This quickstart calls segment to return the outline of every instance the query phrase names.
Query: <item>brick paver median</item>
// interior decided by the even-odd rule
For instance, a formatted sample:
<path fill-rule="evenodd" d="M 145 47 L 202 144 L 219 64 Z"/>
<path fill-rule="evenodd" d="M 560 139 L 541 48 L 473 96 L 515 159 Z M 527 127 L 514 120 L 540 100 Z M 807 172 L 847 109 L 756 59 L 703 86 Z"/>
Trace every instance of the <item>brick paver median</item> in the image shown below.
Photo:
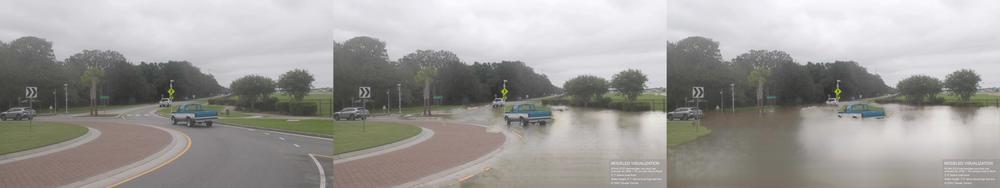
<path fill-rule="evenodd" d="M 502 133 L 487 133 L 486 128 L 478 126 L 454 123 L 443 123 L 439 121 L 401 121 L 400 123 L 411 124 L 433 130 L 435 134 L 430 139 L 415 145 L 403 149 L 362 159 L 347 162 L 334 165 L 334 187 L 389 187 L 407 183 L 475 160 L 499 148 L 505 140 Z"/>
<path fill-rule="evenodd" d="M 82 121 L 78 120 L 65 122 L 86 126 L 101 131 L 101 135 L 92 141 L 79 146 L 54 153 L 4 164 L 0 165 L 0 187 L 55 187 L 76 182 L 122 167 L 141 160 L 161 150 L 171 142 L 171 137 L 168 133 L 158 129 L 144 126 L 95 120 Z"/>

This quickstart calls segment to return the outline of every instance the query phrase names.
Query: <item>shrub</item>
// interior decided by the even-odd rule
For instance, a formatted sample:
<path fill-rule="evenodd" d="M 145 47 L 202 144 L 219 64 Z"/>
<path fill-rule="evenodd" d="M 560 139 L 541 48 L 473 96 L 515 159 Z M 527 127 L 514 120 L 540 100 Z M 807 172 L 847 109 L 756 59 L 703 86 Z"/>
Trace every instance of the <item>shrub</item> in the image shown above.
<path fill-rule="evenodd" d="M 608 108 L 613 109 L 618 109 L 624 111 L 648 111 L 652 109 L 650 103 L 646 102 L 612 102 L 608 103 Z"/>
<path fill-rule="evenodd" d="M 288 114 L 292 115 L 301 116 L 312 116 L 316 114 L 317 110 L 317 104 L 312 102 L 290 102 L 292 103 L 288 103 Z"/>
<path fill-rule="evenodd" d="M 279 102 L 275 103 L 275 107 L 277 112 L 284 114 L 288 114 L 289 112 L 289 102 L 286 102 L 282 101 L 284 102 Z"/>

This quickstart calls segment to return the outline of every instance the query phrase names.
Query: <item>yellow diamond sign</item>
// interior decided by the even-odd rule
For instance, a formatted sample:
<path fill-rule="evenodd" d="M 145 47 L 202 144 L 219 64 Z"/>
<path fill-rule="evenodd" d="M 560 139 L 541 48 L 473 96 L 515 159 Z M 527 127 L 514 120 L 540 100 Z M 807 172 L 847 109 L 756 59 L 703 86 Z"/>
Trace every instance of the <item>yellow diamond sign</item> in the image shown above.
<path fill-rule="evenodd" d="M 509 91 L 505 88 L 504 88 L 500 90 L 501 94 L 506 95 Z"/>
<path fill-rule="evenodd" d="M 170 94 L 171 95 L 175 93 L 175 90 L 173 88 L 169 88 L 167 91 L 169 95 Z"/>
<path fill-rule="evenodd" d="M 834 90 L 834 93 L 838 95 L 842 93 L 842 90 L 838 88 Z"/>

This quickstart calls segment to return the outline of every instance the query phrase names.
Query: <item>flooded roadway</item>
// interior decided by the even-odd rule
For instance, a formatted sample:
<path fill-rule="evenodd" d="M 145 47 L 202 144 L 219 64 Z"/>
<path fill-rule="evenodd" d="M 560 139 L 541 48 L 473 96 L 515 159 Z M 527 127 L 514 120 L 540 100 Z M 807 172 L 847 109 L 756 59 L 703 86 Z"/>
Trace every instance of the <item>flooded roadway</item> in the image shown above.
<path fill-rule="evenodd" d="M 1000 159 L 1000 111 L 996 107 L 964 108 L 943 106 L 921 107 L 888 104 L 884 106 L 888 116 L 884 119 L 863 119 L 837 118 L 832 107 L 811 107 L 782 109 L 775 112 L 762 115 L 753 112 L 732 114 L 710 114 L 701 124 L 713 130 L 710 135 L 670 149 L 668 156 L 668 186 L 673 187 L 942 187 L 942 160 L 947 159 Z"/>
<path fill-rule="evenodd" d="M 509 127 L 504 123 L 501 112 L 492 110 L 487 107 L 452 115 L 452 119 L 488 125 L 494 130 L 509 131 L 521 135 L 520 140 L 507 147 L 497 156 L 497 160 L 489 165 L 492 169 L 462 183 L 461 187 L 609 187 L 608 164 L 610 160 L 629 159 L 666 159 L 666 118 L 664 112 L 632 112 L 628 113 L 612 110 L 577 108 L 570 107 L 567 111 L 553 111 L 554 122 L 550 125 L 544 126 L 533 124 L 525 128 L 515 123 Z"/>

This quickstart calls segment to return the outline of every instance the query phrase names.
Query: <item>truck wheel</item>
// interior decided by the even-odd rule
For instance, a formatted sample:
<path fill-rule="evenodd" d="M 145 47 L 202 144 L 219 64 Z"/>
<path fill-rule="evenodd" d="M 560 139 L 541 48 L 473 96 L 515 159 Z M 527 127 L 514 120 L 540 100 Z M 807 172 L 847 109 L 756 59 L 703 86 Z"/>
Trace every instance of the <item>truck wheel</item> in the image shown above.
<path fill-rule="evenodd" d="M 335 115 L 333 116 L 334 120 L 339 121 L 340 120 L 339 116 Z"/>
<path fill-rule="evenodd" d="M 507 126 L 511 125 L 511 121 L 508 117 L 504 117 L 504 119 L 506 123 L 506 125 L 509 125 Z"/>
<path fill-rule="evenodd" d="M 527 119 L 521 118 L 521 122 L 523 126 L 527 126 L 529 125 L 529 121 Z"/>
<path fill-rule="evenodd" d="M 175 117 L 172 116 L 170 117 L 171 125 L 176 125 L 177 123 L 177 121 Z"/>
<path fill-rule="evenodd" d="M 187 126 L 190 127 L 194 125 L 195 123 L 195 121 L 189 117 L 187 119 Z"/>
<path fill-rule="evenodd" d="M 546 126 L 547 125 L 546 121 L 540 121 L 539 124 L 541 126 Z"/>
<path fill-rule="evenodd" d="M 213 121 L 207 121 L 206 123 L 207 127 L 211 127 L 213 125 Z"/>
<path fill-rule="evenodd" d="M 22 120 L 22 119 L 21 115 L 16 115 L 15 120 L 19 120 L 18 121 Z"/>
<path fill-rule="evenodd" d="M 0 116 L 0 121 L 6 121 L 7 120 L 6 116 Z"/>
<path fill-rule="evenodd" d="M 349 120 L 353 121 L 353 120 L 357 119 L 356 118 L 353 114 L 349 116 L 348 119 Z"/>

